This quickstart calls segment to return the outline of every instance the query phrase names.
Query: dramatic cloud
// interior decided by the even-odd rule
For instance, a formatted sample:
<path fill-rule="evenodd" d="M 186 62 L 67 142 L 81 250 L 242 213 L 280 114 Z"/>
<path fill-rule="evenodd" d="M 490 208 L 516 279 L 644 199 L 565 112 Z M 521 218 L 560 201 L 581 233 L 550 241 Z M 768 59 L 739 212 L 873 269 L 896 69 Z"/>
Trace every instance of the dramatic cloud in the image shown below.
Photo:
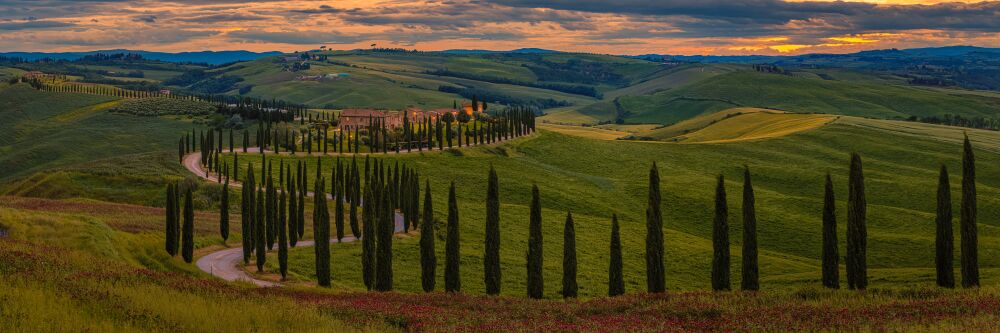
<path fill-rule="evenodd" d="M 351 0 L 329 1 L 299 0 L 276 1 L 196 0 L 0 0 L 0 50 L 45 51 L 103 48 L 139 48 L 167 51 L 210 49 L 301 50 L 331 44 L 338 48 L 354 48 L 376 43 L 382 46 L 427 49 L 474 48 L 499 49 L 534 47 L 600 53 L 767 54 L 819 52 L 850 52 L 867 49 L 965 44 L 1000 47 L 1000 1 L 888 0 L 850 1 L 795 0 Z"/>

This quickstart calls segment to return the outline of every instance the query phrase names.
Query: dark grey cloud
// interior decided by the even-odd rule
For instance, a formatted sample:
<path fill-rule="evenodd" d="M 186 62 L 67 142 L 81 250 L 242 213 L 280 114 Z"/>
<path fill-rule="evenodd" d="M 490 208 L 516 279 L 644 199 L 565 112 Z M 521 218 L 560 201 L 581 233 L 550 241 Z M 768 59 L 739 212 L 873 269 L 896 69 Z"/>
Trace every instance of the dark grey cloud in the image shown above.
<path fill-rule="evenodd" d="M 132 17 L 132 21 L 136 22 L 149 23 L 155 23 L 157 19 L 157 16 L 153 15 L 143 15 L 139 16 Z"/>
<path fill-rule="evenodd" d="M 208 23 L 231 22 L 254 21 L 264 20 L 268 18 L 262 16 L 239 14 L 226 13 L 224 14 L 218 14 L 202 15 L 190 17 L 183 17 L 175 18 L 174 20 L 191 23 Z"/>
<path fill-rule="evenodd" d="M 276 32 L 257 30 L 241 30 L 227 33 L 226 36 L 231 39 L 250 42 L 260 42 L 281 43 L 306 45 L 321 44 L 351 44 L 370 39 L 365 36 L 353 36 L 341 34 L 336 32 L 308 31 L 298 31 Z"/>
<path fill-rule="evenodd" d="M 37 20 L 30 20 L 15 22 L 0 22 L 0 30 L 14 31 L 21 30 L 35 30 L 72 27 L 76 24 L 53 21 L 45 21 L 35 19 Z"/>

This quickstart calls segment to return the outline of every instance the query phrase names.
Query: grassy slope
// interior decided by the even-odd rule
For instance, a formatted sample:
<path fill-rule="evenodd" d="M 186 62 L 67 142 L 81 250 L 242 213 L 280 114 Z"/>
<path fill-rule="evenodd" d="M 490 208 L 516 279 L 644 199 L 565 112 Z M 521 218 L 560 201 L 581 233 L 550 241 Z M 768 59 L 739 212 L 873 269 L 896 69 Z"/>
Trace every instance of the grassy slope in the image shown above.
<path fill-rule="evenodd" d="M 68 166 L 79 163 L 115 156 L 147 152 L 176 152 L 176 138 L 193 126 L 189 123 L 150 117 L 142 117 L 113 113 L 106 111 L 115 105 L 110 97 L 80 94 L 56 93 L 37 91 L 25 85 L 0 88 L 0 140 L 0 169 L 7 170 L 0 178 L 0 182 L 7 181 L 44 169 Z"/>
<path fill-rule="evenodd" d="M 627 110 L 635 114 L 629 121 L 671 123 L 680 115 L 697 115 L 699 107 L 703 111 L 709 105 L 734 103 L 743 106 L 772 108 L 801 113 L 824 113 L 883 118 L 942 115 L 948 113 L 966 116 L 991 116 L 1000 112 L 996 98 L 981 96 L 959 96 L 942 91 L 857 81 L 838 81 L 742 71 L 717 76 L 673 90 L 648 96 L 629 97 L 623 103 Z M 694 105 L 676 105 L 678 98 L 692 98 L 708 100 Z"/>
<path fill-rule="evenodd" d="M 579 249 L 581 295 L 593 296 L 605 293 L 609 215 L 617 212 L 622 220 L 627 290 L 641 290 L 644 285 L 642 253 L 644 228 L 645 180 L 650 161 L 661 161 L 667 231 L 667 282 L 671 289 L 708 289 L 712 201 L 714 178 L 720 172 L 728 176 L 731 211 L 730 222 L 734 245 L 739 244 L 739 190 L 741 166 L 746 163 L 755 171 L 764 287 L 770 289 L 816 284 L 819 274 L 822 177 L 828 171 L 836 175 L 839 217 L 844 220 L 848 151 L 858 151 L 865 157 L 869 204 L 869 264 L 874 285 L 929 284 L 933 282 L 933 213 L 937 166 L 944 162 L 958 175 L 960 143 L 898 134 L 884 130 L 839 123 L 790 136 L 760 141 L 702 145 L 679 145 L 591 140 L 545 132 L 498 148 L 477 148 L 459 155 L 434 153 L 387 158 L 416 166 L 429 179 L 434 190 L 436 218 L 444 220 L 446 185 L 453 180 L 457 182 L 462 221 L 464 291 L 475 293 L 483 291 L 481 267 L 484 181 L 489 164 L 496 166 L 500 175 L 503 228 L 504 294 L 524 295 L 524 258 L 527 224 L 527 208 L 531 183 L 540 185 L 545 219 L 547 297 L 557 297 L 562 223 L 567 210 L 573 211 L 577 224 L 578 244 L 589 244 Z M 979 150 L 980 257 L 988 283 L 997 282 L 1000 228 L 1000 172 L 997 153 Z M 402 235 L 394 246 L 397 289 L 419 291 L 418 238 Z M 335 286 L 361 289 L 359 245 L 334 246 L 333 257 Z M 312 272 L 312 249 L 292 250 L 292 269 L 297 277 L 308 279 Z M 734 252 L 734 273 L 739 273 L 738 245 Z M 443 235 L 439 235 L 438 251 L 443 251 Z M 959 133 L 960 128 L 940 130 Z M 443 265 L 443 253 L 439 253 L 439 265 Z M 997 133 L 976 132 L 991 137 Z"/>

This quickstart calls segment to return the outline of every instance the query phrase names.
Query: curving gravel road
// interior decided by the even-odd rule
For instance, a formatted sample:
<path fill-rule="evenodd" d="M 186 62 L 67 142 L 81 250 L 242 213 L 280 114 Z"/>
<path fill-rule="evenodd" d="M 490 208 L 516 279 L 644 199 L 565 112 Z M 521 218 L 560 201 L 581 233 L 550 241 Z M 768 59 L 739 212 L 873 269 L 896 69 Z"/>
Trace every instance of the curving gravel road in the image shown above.
<path fill-rule="evenodd" d="M 241 268 L 243 257 L 242 247 L 236 247 L 213 252 L 198 259 L 196 263 L 197 267 L 203 271 L 228 281 L 248 281 L 260 287 L 278 287 L 282 285 L 274 282 L 256 279 Z M 212 182 L 217 182 L 217 175 L 210 174 L 200 165 L 201 155 L 200 151 L 184 156 L 183 163 L 186 169 L 205 180 Z M 395 232 L 399 233 L 403 232 L 403 215 L 399 212 L 394 212 Z M 300 240 L 295 247 L 307 247 L 316 245 L 313 240 Z M 355 237 L 346 235 L 341 242 L 345 243 L 356 241 Z M 230 185 L 236 187 L 242 187 L 241 183 L 230 180 Z M 258 148 L 248 148 L 248 152 L 258 152 Z M 329 239 L 330 243 L 337 243 L 337 239 Z M 332 199 L 332 195 L 327 194 L 327 199 Z M 313 192 L 308 192 L 308 196 L 312 196 Z"/>

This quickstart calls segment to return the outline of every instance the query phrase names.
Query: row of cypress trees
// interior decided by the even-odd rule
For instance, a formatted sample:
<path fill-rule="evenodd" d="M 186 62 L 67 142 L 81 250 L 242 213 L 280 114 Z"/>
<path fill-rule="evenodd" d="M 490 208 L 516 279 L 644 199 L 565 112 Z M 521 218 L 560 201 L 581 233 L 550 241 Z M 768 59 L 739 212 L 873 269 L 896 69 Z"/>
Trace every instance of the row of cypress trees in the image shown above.
<path fill-rule="evenodd" d="M 395 210 L 400 209 L 404 232 L 420 227 L 421 280 L 424 291 L 434 291 L 436 278 L 435 223 L 429 181 L 424 187 L 423 215 L 419 208 L 419 177 L 415 170 L 396 164 L 393 168 L 376 159 L 369 168 L 370 160 L 365 157 L 363 201 L 360 173 L 356 158 L 345 168 L 339 159 L 331 177 L 331 192 L 336 204 L 336 239 L 343 240 L 345 203 L 350 205 L 350 225 L 355 237 L 362 238 L 364 281 L 369 290 L 392 291 L 392 235 L 395 230 Z M 305 165 L 299 162 L 296 178 L 279 170 L 283 189 L 278 198 L 269 172 L 263 172 L 268 186 L 255 189 L 255 177 L 252 164 L 248 167 L 243 199 L 245 261 L 253 250 L 258 254 L 258 269 L 263 268 L 265 241 L 274 245 L 267 235 L 272 228 L 277 232 L 280 265 L 283 277 L 287 268 L 286 227 L 291 231 L 291 245 L 302 235 L 302 203 L 306 196 Z M 854 152 L 851 156 L 848 184 L 847 252 L 845 256 L 848 288 L 867 289 L 867 205 L 861 156 Z M 971 144 L 966 136 L 963 148 L 963 171 L 961 221 L 962 285 L 971 288 L 979 284 L 976 236 L 975 163 Z M 665 291 L 660 179 L 655 162 L 650 169 L 646 240 L 647 290 L 654 293 Z M 501 292 L 499 190 L 497 172 L 491 167 L 487 181 L 484 268 L 486 294 L 495 295 Z M 947 167 L 941 166 L 938 189 L 936 259 L 938 285 L 954 288 L 951 197 Z M 729 214 L 724 177 L 719 174 L 716 185 L 711 280 L 713 290 L 730 290 Z M 749 167 L 744 167 L 742 216 L 743 226 L 741 290 L 760 289 L 756 229 L 755 196 Z M 832 177 L 826 174 L 822 215 L 822 282 L 825 287 L 839 288 L 839 261 L 835 201 Z M 532 188 L 527 256 L 527 289 L 529 298 L 542 298 L 544 291 L 540 197 L 537 185 Z M 445 291 L 461 292 L 459 218 L 454 181 L 449 189 L 446 237 Z M 577 296 L 575 229 L 572 214 L 568 212 L 564 226 L 562 296 Z M 620 232 L 617 216 L 612 214 L 608 287 L 608 296 L 624 294 Z M 314 189 L 314 227 L 317 240 L 331 239 L 324 177 L 320 173 L 320 159 Z M 167 252 L 175 255 L 177 246 L 178 192 L 175 184 L 167 189 Z M 320 286 L 330 286 L 328 242 L 322 241 L 316 246 L 317 274 Z M 193 211 L 189 210 L 191 198 L 187 190 L 183 242 L 188 245 L 193 234 Z M 364 223 L 362 231 L 356 220 L 360 204 Z M 291 203 L 285 206 L 285 192 L 290 193 Z M 248 239 L 257 249 L 247 249 Z M 224 204 L 221 215 L 229 218 Z"/>

